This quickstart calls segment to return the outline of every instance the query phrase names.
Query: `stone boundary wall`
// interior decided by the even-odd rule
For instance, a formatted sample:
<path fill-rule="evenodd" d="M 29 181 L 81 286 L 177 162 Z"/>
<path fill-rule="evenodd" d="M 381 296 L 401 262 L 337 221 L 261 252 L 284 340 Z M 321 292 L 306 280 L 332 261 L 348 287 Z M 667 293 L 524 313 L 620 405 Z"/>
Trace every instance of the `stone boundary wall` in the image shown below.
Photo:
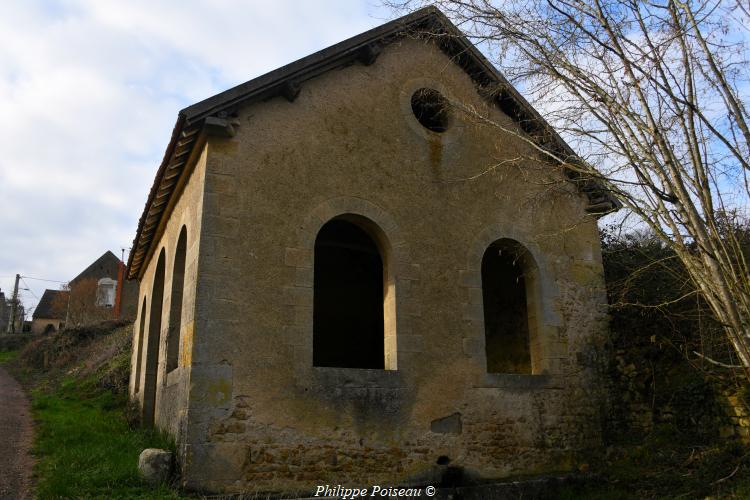
<path fill-rule="evenodd" d="M 25 333 L 21 334 L 10 334 L 2 333 L 0 336 L 0 352 L 12 351 L 20 349 L 28 343 L 41 337 L 44 335 L 37 335 Z"/>
<path fill-rule="evenodd" d="M 736 439 L 750 445 L 750 413 L 747 398 L 740 383 L 742 376 L 723 369 L 721 373 L 710 371 L 702 373 L 685 360 L 675 359 L 673 355 L 655 349 L 645 353 L 643 346 L 632 346 L 632 349 L 618 349 L 613 354 L 610 371 L 611 399 L 609 422 L 609 436 L 644 436 L 663 425 L 670 425 L 682 432 L 692 432 L 700 434 L 709 439 Z"/>

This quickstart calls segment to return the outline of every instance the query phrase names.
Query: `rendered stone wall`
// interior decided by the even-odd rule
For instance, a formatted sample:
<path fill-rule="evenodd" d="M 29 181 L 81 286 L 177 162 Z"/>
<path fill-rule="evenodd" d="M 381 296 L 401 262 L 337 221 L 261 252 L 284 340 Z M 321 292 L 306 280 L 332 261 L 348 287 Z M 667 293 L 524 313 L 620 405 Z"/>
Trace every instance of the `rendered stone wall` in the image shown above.
<path fill-rule="evenodd" d="M 54 331 L 60 331 L 60 325 L 64 324 L 64 320 L 58 319 L 54 319 L 36 318 L 32 320 L 31 333 L 36 334 L 43 334 L 46 330 L 49 325 L 53 325 Z"/>
<path fill-rule="evenodd" d="M 606 332 L 605 297 L 596 223 L 584 214 L 585 200 L 564 180 L 550 185 L 540 181 L 557 174 L 537 161 L 523 159 L 515 166 L 505 160 L 535 155 L 524 142 L 457 111 L 446 133 L 431 133 L 419 124 L 411 111 L 410 97 L 418 88 L 429 87 L 514 131 L 514 123 L 480 97 L 469 77 L 433 45 L 406 38 L 385 48 L 373 66 L 352 65 L 306 82 L 294 103 L 278 97 L 240 110 L 238 134 L 230 139 L 210 139 L 207 150 L 189 406 L 181 463 L 184 486 L 217 491 L 309 490 L 318 484 L 386 484 L 437 481 L 448 460 L 468 477 L 497 478 L 511 475 L 570 470 L 585 462 L 600 442 L 599 419 L 598 353 Z M 388 290 L 396 312 L 386 317 L 386 331 L 395 332 L 392 371 L 312 367 L 313 250 L 316 233 L 327 220 L 343 214 L 354 214 L 373 221 L 386 237 L 384 258 L 393 277 Z M 488 245 L 499 238 L 514 238 L 528 249 L 536 263 L 534 315 L 539 329 L 535 375 L 486 374 L 481 285 L 481 258 Z M 152 260 L 141 287 L 151 278 Z"/>
<path fill-rule="evenodd" d="M 195 306 L 198 263 L 206 156 L 205 149 L 198 159 L 174 207 L 142 276 L 138 293 L 137 314 L 134 324 L 133 357 L 131 363 L 130 396 L 143 407 L 148 337 L 152 335 L 159 335 L 158 360 L 156 382 L 155 425 L 168 432 L 176 438 L 179 446 L 183 445 L 184 427 L 186 422 L 188 389 L 190 378 L 192 343 L 195 320 Z M 176 247 L 183 225 L 187 230 L 187 242 L 181 324 L 179 335 L 180 346 L 178 367 L 170 373 L 166 372 L 167 340 L 171 301 L 171 290 Z M 165 273 L 161 328 L 161 332 L 152 332 L 149 326 L 150 311 L 152 306 L 151 299 L 158 254 L 165 249 Z M 146 315 L 141 347 L 140 341 L 141 314 L 144 298 L 146 302 Z M 140 377 L 140 390 L 135 392 L 136 376 Z M 137 359 L 139 354 L 142 358 L 139 373 Z"/>
<path fill-rule="evenodd" d="M 28 343 L 34 340 L 41 338 L 41 336 L 39 335 L 27 333 L 22 333 L 10 334 L 0 331 L 0 352 L 19 350 Z"/>

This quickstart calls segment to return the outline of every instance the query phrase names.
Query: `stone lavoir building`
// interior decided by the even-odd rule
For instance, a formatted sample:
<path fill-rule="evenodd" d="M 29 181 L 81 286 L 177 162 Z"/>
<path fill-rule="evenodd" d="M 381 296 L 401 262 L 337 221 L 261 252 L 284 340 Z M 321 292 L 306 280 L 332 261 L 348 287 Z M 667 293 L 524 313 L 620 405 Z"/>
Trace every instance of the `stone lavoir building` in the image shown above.
<path fill-rule="evenodd" d="M 446 470 L 469 481 L 574 469 L 600 441 L 596 354 L 606 335 L 605 297 L 596 216 L 619 206 L 596 186 L 543 161 L 525 138 L 547 136 L 545 147 L 573 155 L 567 145 L 438 10 L 427 8 L 364 33 L 181 110 L 140 221 L 128 267 L 129 278 L 140 280 L 130 394 L 140 405 L 144 422 L 166 430 L 175 437 L 183 487 L 207 491 L 309 491 L 319 484 L 434 484 Z"/>

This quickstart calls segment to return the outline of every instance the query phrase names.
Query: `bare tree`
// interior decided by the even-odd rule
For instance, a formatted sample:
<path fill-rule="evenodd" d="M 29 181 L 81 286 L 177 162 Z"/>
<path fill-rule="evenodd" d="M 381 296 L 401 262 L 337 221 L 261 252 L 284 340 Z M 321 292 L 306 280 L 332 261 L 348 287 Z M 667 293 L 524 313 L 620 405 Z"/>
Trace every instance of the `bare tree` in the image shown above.
<path fill-rule="evenodd" d="M 742 365 L 750 371 L 750 274 L 741 245 L 730 228 L 736 226 L 736 217 L 745 218 L 750 191 L 750 126 L 747 108 L 750 80 L 747 62 L 750 19 L 750 2 L 711 0 L 624 0 L 412 0 L 388 3 L 402 9 L 425 5 L 437 5 L 469 38 L 483 46 L 508 79 L 520 89 L 578 154 L 572 155 L 550 147 L 539 137 L 521 137 L 533 141 L 537 153 L 569 172 L 573 171 L 604 186 L 676 253 L 728 336 Z M 498 133 L 522 135 L 498 125 Z"/>
<path fill-rule="evenodd" d="M 112 308 L 103 306 L 99 304 L 98 295 L 99 289 L 97 279 L 93 278 L 85 278 L 70 284 L 66 288 L 70 292 L 63 297 L 66 303 L 63 309 L 66 313 L 68 326 L 79 326 L 98 322 L 107 319 L 111 319 L 113 316 Z"/>

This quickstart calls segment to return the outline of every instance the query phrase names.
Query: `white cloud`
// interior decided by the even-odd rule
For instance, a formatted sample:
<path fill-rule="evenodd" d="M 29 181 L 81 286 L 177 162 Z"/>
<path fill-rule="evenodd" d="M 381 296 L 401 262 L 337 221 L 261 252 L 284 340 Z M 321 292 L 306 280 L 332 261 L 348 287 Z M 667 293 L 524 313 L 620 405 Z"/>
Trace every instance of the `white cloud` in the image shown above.
<path fill-rule="evenodd" d="M 36 1 L 4 4 L 0 24 L 0 210 L 0 288 L 9 294 L 15 274 L 69 281 L 103 252 L 130 246 L 150 185 L 166 146 L 179 109 L 384 22 L 389 13 L 360 2 L 343 0 L 315 2 L 281 1 L 200 0 L 177 2 L 94 0 Z M 56 284 L 28 280 L 31 290 L 22 292 L 26 305 L 33 305 L 46 287 L 57 288 Z"/>

